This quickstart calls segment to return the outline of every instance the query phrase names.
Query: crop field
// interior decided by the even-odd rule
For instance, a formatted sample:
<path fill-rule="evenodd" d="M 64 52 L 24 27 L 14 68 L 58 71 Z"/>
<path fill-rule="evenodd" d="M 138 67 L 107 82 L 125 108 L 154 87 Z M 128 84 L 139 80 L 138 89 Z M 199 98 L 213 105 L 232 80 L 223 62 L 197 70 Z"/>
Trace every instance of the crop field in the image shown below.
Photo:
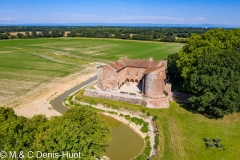
<path fill-rule="evenodd" d="M 30 96 L 32 94 L 33 90 L 58 78 L 63 78 L 74 73 L 86 70 L 87 67 L 94 67 L 93 62 L 104 62 L 106 63 L 124 56 L 131 58 L 140 58 L 138 59 L 148 58 L 151 56 L 155 59 L 165 59 L 167 55 L 178 51 L 183 45 L 178 43 L 167 43 L 149 42 L 133 41 L 109 39 L 78 38 L 50 38 L 48 39 L 26 39 L 6 40 L 0 41 L 0 103 L 2 107 L 8 105 L 13 106 L 17 106 L 18 104 L 17 100 L 22 97 Z"/>
<path fill-rule="evenodd" d="M 170 107 L 167 109 L 153 109 L 147 108 L 132 104 L 103 99 L 99 98 L 95 98 L 83 96 L 83 92 L 78 92 L 77 98 L 81 101 L 87 102 L 91 104 L 95 104 L 99 103 L 99 102 L 105 106 L 111 107 L 117 109 L 122 107 L 130 111 L 141 111 L 147 113 L 149 112 L 152 115 L 156 117 L 156 122 L 159 132 L 159 144 L 158 155 L 153 159 L 157 160 L 161 159 L 166 160 L 237 160 L 239 159 L 240 137 L 240 113 L 235 113 L 231 115 L 226 116 L 221 119 L 211 119 L 207 118 L 200 114 L 195 114 L 189 111 L 188 107 L 183 105 L 178 104 L 174 102 L 170 102 Z M 209 138 L 213 144 L 212 139 L 221 139 L 221 142 L 225 149 L 218 149 L 214 144 L 214 148 L 206 148 L 204 138 Z"/>

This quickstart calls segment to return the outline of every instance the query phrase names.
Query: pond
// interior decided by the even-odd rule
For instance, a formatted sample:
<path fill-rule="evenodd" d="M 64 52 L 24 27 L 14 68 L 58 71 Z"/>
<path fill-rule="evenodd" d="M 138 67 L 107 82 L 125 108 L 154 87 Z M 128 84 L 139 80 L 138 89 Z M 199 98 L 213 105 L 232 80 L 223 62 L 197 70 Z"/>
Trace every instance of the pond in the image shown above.
<path fill-rule="evenodd" d="M 111 127 L 111 135 L 112 139 L 106 151 L 106 156 L 107 156 L 112 160 L 128 160 L 134 157 L 140 153 L 144 146 L 144 140 L 135 132 L 128 126 L 113 118 L 101 114 L 101 117 L 105 119 L 110 127 Z M 74 92 L 78 90 L 84 86 L 96 80 L 96 76 L 90 79 L 71 89 L 65 92 L 56 98 L 52 101 L 52 107 L 59 112 L 63 114 L 67 109 L 63 104 L 63 100 L 69 95 Z"/>
<path fill-rule="evenodd" d="M 100 114 L 101 117 L 106 120 L 108 124 L 111 128 L 111 135 L 112 139 L 106 151 L 106 156 L 107 156 L 112 160 L 128 160 L 134 157 L 139 154 L 142 150 L 144 146 L 144 140 L 135 132 L 128 126 L 117 120 L 111 117 Z"/>

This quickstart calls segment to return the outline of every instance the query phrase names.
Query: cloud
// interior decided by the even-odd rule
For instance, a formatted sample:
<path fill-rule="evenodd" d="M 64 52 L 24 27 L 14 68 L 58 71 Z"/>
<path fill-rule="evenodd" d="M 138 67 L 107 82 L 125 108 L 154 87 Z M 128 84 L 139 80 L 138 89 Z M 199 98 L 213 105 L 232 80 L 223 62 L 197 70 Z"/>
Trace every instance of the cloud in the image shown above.
<path fill-rule="evenodd" d="M 204 21 L 206 20 L 202 17 L 197 17 L 199 18 L 190 18 L 190 20 L 195 21 Z"/>
<path fill-rule="evenodd" d="M 0 18 L 1 21 L 5 21 L 16 20 L 14 18 Z"/>
<path fill-rule="evenodd" d="M 122 17 L 118 17 L 110 18 L 108 20 L 109 22 L 118 23 L 118 22 L 123 23 L 153 23 L 157 24 L 161 23 L 176 24 L 196 24 L 205 22 L 205 19 L 203 17 L 189 18 L 176 17 L 164 16 L 120 16 Z"/>
<path fill-rule="evenodd" d="M 184 18 L 179 18 L 163 16 L 121 16 L 123 17 L 119 17 L 107 19 L 111 22 L 115 22 L 132 23 L 172 23 L 170 22 L 176 23 L 183 22 L 184 20 Z"/>

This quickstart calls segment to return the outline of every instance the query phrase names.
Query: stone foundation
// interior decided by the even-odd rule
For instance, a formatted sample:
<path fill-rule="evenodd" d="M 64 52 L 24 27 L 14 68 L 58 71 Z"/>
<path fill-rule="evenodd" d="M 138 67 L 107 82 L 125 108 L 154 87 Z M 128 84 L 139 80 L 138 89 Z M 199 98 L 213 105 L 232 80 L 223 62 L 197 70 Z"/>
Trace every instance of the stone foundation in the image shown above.
<path fill-rule="evenodd" d="M 168 108 L 169 106 L 169 92 L 165 97 L 159 98 L 151 98 L 143 96 L 135 95 L 124 94 L 116 92 L 106 91 L 97 90 L 91 89 L 89 87 L 85 89 L 84 96 L 94 97 L 98 98 L 102 98 L 106 99 L 113 100 L 130 103 L 134 104 L 141 105 L 151 108 Z"/>
<path fill-rule="evenodd" d="M 84 94 L 84 96 L 94 97 L 98 98 L 102 98 L 106 99 L 119 101 L 124 102 L 136 104 L 141 104 L 142 100 L 142 96 L 129 95 L 127 94 L 116 93 L 109 91 L 103 91 L 88 89 L 86 87 Z"/>
<path fill-rule="evenodd" d="M 145 98 L 146 103 L 147 103 L 146 107 L 151 108 L 169 108 L 169 101 L 168 97 L 164 97 L 164 98 L 157 99 L 151 98 Z"/>

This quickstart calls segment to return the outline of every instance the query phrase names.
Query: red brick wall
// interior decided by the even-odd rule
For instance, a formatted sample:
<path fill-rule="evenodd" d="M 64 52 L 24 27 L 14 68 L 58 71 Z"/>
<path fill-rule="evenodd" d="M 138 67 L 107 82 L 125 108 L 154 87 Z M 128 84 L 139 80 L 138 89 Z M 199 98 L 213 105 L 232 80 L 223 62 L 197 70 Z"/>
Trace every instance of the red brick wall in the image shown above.
<path fill-rule="evenodd" d="M 150 73 L 146 75 L 145 90 L 145 96 L 153 98 L 159 98 L 163 97 L 164 81 L 164 80 L 166 76 L 164 68 L 160 68 L 160 69 L 154 72 Z"/>
<path fill-rule="evenodd" d="M 146 69 L 142 68 L 139 68 L 127 67 L 117 72 L 116 71 L 116 70 L 111 67 L 107 65 L 98 69 L 98 84 L 99 88 L 103 89 L 107 88 L 114 89 L 118 89 L 122 84 L 123 81 L 124 83 L 127 79 L 130 81 L 136 81 L 137 79 L 138 83 L 142 78 L 143 74 Z M 146 75 L 144 91 L 145 96 L 153 98 L 159 98 L 163 97 L 164 81 L 165 77 L 166 79 L 165 69 L 164 67 Z"/>
<path fill-rule="evenodd" d="M 168 98 L 164 98 L 162 99 L 149 99 L 148 102 L 148 106 L 160 108 L 168 108 L 169 106 L 169 99 Z"/>
<path fill-rule="evenodd" d="M 126 79 L 126 69 L 125 68 L 117 72 L 116 79 L 116 84 L 120 86 L 121 86 L 123 81 L 124 83 Z"/>
<path fill-rule="evenodd" d="M 97 69 L 98 70 L 98 75 L 100 75 L 100 77 L 98 77 L 98 84 L 99 88 L 104 89 L 108 88 L 113 89 L 117 86 L 116 85 L 115 78 L 116 74 L 115 70 L 111 67 L 107 65 Z M 102 68 L 102 72 L 101 69 Z"/>
<path fill-rule="evenodd" d="M 133 80 L 133 81 L 138 80 L 138 82 L 142 79 L 143 75 L 143 72 L 147 69 L 143 68 L 140 68 L 126 67 L 126 79 Z"/>

